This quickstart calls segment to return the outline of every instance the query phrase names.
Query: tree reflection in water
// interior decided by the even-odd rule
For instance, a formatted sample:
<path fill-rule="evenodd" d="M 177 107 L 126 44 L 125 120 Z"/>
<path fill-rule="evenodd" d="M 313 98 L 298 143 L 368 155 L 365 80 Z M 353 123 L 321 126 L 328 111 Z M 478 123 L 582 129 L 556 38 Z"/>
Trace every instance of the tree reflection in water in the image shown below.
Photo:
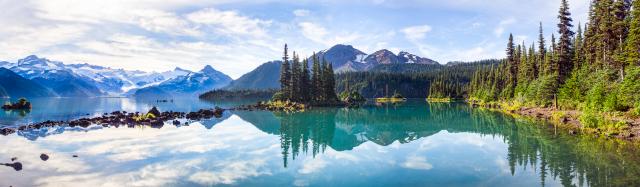
<path fill-rule="evenodd" d="M 500 137 L 508 146 L 508 153 L 507 157 L 512 175 L 515 175 L 516 167 L 531 168 L 539 174 L 541 186 L 550 177 L 560 180 L 564 186 L 609 186 L 638 186 L 640 182 L 639 176 L 640 172 L 637 145 L 590 136 L 572 136 L 546 123 L 514 118 L 500 113 L 482 109 L 473 109 L 464 104 L 450 103 L 440 103 L 424 104 L 416 104 L 368 106 L 363 108 L 351 109 L 322 108 L 299 113 L 266 113 L 258 117 L 254 116 L 249 121 L 257 126 L 270 126 L 263 123 L 279 123 L 278 132 L 269 132 L 273 134 L 280 134 L 283 164 L 286 168 L 289 159 L 294 160 L 301 153 L 311 153 L 313 157 L 324 152 L 328 147 L 337 151 L 348 151 L 368 141 L 384 146 L 397 142 L 404 144 L 445 131 L 452 133 L 473 133 L 485 136 Z M 244 120 L 246 115 L 238 114 Z"/>

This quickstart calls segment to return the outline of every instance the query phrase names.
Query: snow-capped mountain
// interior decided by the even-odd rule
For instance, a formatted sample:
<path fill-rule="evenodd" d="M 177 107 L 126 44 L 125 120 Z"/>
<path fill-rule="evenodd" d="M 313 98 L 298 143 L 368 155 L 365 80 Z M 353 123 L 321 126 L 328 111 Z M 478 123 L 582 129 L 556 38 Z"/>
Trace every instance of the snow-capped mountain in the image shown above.
<path fill-rule="evenodd" d="M 395 64 L 400 63 L 400 61 L 398 57 L 392 52 L 386 49 L 382 49 L 382 50 L 377 51 L 367 57 L 365 60 L 366 63 L 373 66 L 381 64 Z"/>
<path fill-rule="evenodd" d="M 398 58 L 400 62 L 401 63 L 418 64 L 422 64 L 435 65 L 440 63 L 428 58 L 424 58 L 407 52 L 402 51 L 398 54 Z"/>
<path fill-rule="evenodd" d="M 6 68 L 11 66 L 13 65 L 9 62 L 5 61 L 0 61 L 0 68 Z"/>
<path fill-rule="evenodd" d="M 66 97 L 90 97 L 103 95 L 103 93 L 96 85 L 92 79 L 78 75 L 67 69 L 63 63 L 49 60 L 32 55 L 18 61 L 10 70 L 16 73 L 24 78 L 29 79 L 39 84 L 48 88 L 59 96 Z"/>
<path fill-rule="evenodd" d="M 215 89 L 221 88 L 228 85 L 232 80 L 229 76 L 212 68 L 208 64 L 205 68 L 198 72 L 193 72 L 173 78 L 163 82 L 156 86 L 152 86 L 136 90 L 134 94 L 137 97 L 153 97 L 173 95 L 196 95 Z"/>
<path fill-rule="evenodd" d="M 357 49 L 350 45 L 346 45 L 338 44 L 326 50 L 321 51 L 317 54 L 322 61 L 323 57 L 327 62 L 331 62 L 336 72 L 355 71 L 365 71 L 373 68 L 378 65 L 385 64 L 413 64 L 411 63 L 420 64 L 424 64 L 435 65 L 440 63 L 428 58 L 424 58 L 407 52 L 401 52 L 397 55 L 386 49 L 379 50 L 371 54 L 367 54 Z M 307 59 L 311 62 L 312 58 Z"/>
<path fill-rule="evenodd" d="M 132 93 L 139 89 L 156 86 L 160 85 L 165 82 L 180 77 L 189 75 L 195 73 L 190 71 L 179 68 L 170 71 L 162 72 L 151 72 L 123 70 L 88 64 L 66 64 L 32 55 L 20 60 L 16 63 L 0 62 L 0 67 L 6 67 L 20 76 L 46 87 L 59 96 L 66 97 L 83 97 L 102 96 L 106 95 L 111 96 L 121 96 L 127 93 Z"/>
<path fill-rule="evenodd" d="M 98 87 L 109 95 L 119 95 L 130 90 L 138 88 L 156 85 L 172 78 L 191 73 L 191 71 L 185 70 L 178 68 L 172 71 L 168 71 L 160 73 L 154 72 L 133 71 L 129 71 L 121 69 L 113 69 L 100 66 L 92 65 L 84 63 L 86 64 L 73 64 L 66 66 L 72 71 L 82 76 L 88 77 L 95 81 Z"/>

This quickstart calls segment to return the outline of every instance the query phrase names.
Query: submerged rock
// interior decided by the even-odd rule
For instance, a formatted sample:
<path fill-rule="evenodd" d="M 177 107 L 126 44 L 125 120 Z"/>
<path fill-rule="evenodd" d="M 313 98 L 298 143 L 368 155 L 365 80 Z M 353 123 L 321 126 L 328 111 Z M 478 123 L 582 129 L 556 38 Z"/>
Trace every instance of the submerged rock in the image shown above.
<path fill-rule="evenodd" d="M 49 157 L 47 154 L 42 153 L 40 156 L 41 160 L 46 161 L 50 158 Z"/>
<path fill-rule="evenodd" d="M 151 108 L 147 113 L 153 114 L 154 116 L 159 117 L 161 114 L 159 110 L 155 107 L 155 106 Z"/>
<path fill-rule="evenodd" d="M 2 128 L 4 129 L 0 129 L 0 134 L 5 135 L 5 136 L 11 134 L 15 133 L 16 131 L 15 129 L 11 128 Z"/>
<path fill-rule="evenodd" d="M 19 162 L 16 162 L 12 163 L 6 163 L 0 164 L 0 165 L 4 165 L 10 167 L 11 167 L 15 170 L 18 171 L 22 170 L 22 164 Z"/>

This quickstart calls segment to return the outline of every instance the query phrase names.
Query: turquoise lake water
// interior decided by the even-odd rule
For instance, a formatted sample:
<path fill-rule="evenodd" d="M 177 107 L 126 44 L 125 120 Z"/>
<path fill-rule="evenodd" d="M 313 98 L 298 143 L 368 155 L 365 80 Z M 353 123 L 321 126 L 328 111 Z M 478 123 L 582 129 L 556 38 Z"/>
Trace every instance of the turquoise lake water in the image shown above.
<path fill-rule="evenodd" d="M 0 166 L 0 186 L 289 186 L 640 186 L 640 159 L 638 145 L 588 136 L 572 136 L 545 123 L 518 119 L 499 113 L 481 109 L 474 109 L 464 104 L 435 103 L 431 104 L 422 101 L 412 100 L 405 103 L 366 106 L 355 109 L 322 108 L 294 114 L 260 111 L 227 111 L 222 118 L 195 122 L 179 127 L 167 124 L 160 128 L 141 127 L 131 128 L 108 128 L 97 126 L 86 128 L 55 127 L 21 132 L 6 136 L 0 136 L 0 163 L 12 163 L 11 158 L 16 157 L 23 167 L 18 171 L 11 167 Z M 172 103 L 145 102 L 121 98 L 99 99 L 81 102 L 59 101 L 38 101 L 52 107 L 65 103 L 56 112 L 35 109 L 25 114 L 1 114 L 2 122 L 9 125 L 48 118 L 72 118 L 88 114 L 96 115 L 113 110 L 144 111 L 154 105 L 164 110 L 188 111 L 217 106 L 231 106 L 239 102 L 209 102 L 194 100 L 176 100 Z M 39 158 L 41 152 L 51 157 L 45 162 Z"/>

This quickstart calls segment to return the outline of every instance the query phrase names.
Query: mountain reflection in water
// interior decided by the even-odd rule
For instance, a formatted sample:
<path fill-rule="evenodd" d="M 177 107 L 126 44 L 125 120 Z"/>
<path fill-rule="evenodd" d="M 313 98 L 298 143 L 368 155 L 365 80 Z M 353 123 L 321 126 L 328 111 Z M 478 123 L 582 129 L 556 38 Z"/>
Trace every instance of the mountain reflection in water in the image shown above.
<path fill-rule="evenodd" d="M 7 146 L 0 148 L 0 159 L 18 157 L 24 168 L 19 173 L 8 167 L 0 167 L 0 176 L 16 180 L 1 180 L 0 185 L 29 186 L 73 186 L 100 185 L 130 186 L 257 185 L 278 186 L 285 185 L 352 186 L 356 185 L 383 186 L 393 185 L 502 186 L 637 186 L 640 182 L 637 177 L 640 172 L 637 145 L 586 136 L 570 136 L 543 123 L 517 119 L 492 111 L 470 108 L 466 104 L 430 103 L 412 101 L 406 103 L 349 109 L 324 108 L 298 113 L 285 113 L 261 111 L 229 111 L 222 118 L 194 123 L 190 126 L 176 127 L 168 124 L 158 130 L 147 127 L 78 129 L 62 127 L 28 131 L 0 138 Z M 36 157 L 41 153 L 49 153 L 51 159 L 45 163 Z"/>

